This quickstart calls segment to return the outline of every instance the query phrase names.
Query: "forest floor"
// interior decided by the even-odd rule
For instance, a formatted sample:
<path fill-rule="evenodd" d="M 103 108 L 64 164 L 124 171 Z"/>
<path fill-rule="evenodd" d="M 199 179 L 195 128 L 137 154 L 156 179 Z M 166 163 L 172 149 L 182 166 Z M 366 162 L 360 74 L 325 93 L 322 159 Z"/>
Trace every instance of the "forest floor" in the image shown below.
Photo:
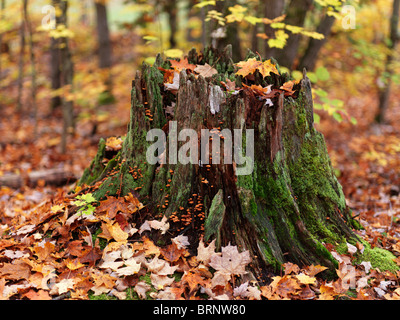
<path fill-rule="evenodd" d="M 216 253 L 212 243 L 207 246 L 200 244 L 197 256 L 191 256 L 185 248 L 187 239 L 183 237 L 174 238 L 168 247 L 159 247 L 146 237 L 147 232 L 162 232 L 167 229 L 167 221 L 145 221 L 140 225 L 129 225 L 123 212 L 138 212 L 141 203 L 131 197 L 115 200 L 122 209 L 119 214 L 105 209 L 103 213 L 108 220 L 87 220 L 84 227 L 68 214 L 74 204 L 67 194 L 74 187 L 73 183 L 60 188 L 49 186 L 42 180 L 35 186 L 25 186 L 15 189 L 0 185 L 0 299 L 85 299 L 92 298 L 113 299 L 161 298 L 174 299 L 262 299 L 400 299 L 399 270 L 381 270 L 378 260 L 371 263 L 357 259 L 359 251 L 365 251 L 364 244 L 350 245 L 334 255 L 340 262 L 337 272 L 338 278 L 329 280 L 319 275 L 325 269 L 320 266 L 299 267 L 290 263 L 284 264 L 284 269 L 267 283 L 258 284 L 252 281 L 237 282 L 237 275 L 250 261 L 233 246 L 224 247 L 221 253 Z M 373 248 L 381 248 L 393 252 L 395 264 L 400 265 L 400 136 L 398 103 L 400 96 L 394 91 L 392 98 L 393 106 L 388 112 L 389 125 L 371 125 L 377 100 L 374 92 L 363 92 L 356 96 L 343 94 L 343 88 L 335 87 L 329 92 L 333 97 L 337 92 L 349 107 L 349 113 L 357 119 L 359 124 L 339 123 L 322 113 L 318 129 L 324 133 L 334 168 L 342 185 L 348 204 L 364 227 L 358 234 Z M 68 140 L 68 152 L 65 156 L 58 151 L 62 124 L 60 112 L 48 112 L 49 99 L 44 95 L 39 99 L 38 136 L 33 140 L 34 124 L 25 111 L 23 116 L 15 112 L 15 103 L 2 103 L 2 119 L 0 126 L 0 177 L 14 172 L 24 177 L 30 172 L 58 167 L 79 177 L 95 155 L 99 138 L 124 135 L 129 118 L 130 81 L 134 76 L 134 67 L 121 63 L 115 70 L 131 70 L 118 78 L 115 93 L 116 103 L 101 107 L 87 116 L 78 118 L 76 133 Z M 222 270 L 220 264 L 229 254 L 238 257 L 237 270 Z M 17 96 L 16 85 L 8 87 L 10 98 Z M 92 234 L 100 223 L 103 229 L 101 234 Z M 87 113 L 87 109 L 77 108 L 78 113 Z M 98 127 L 96 133 L 92 134 L 94 124 Z M 101 202 L 104 207 L 110 204 Z"/>

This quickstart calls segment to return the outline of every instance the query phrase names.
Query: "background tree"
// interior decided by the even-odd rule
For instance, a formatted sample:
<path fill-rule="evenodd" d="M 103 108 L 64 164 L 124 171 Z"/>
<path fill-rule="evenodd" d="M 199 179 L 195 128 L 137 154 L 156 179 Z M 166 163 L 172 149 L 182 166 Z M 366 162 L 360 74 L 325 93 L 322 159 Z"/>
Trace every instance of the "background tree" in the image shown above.
<path fill-rule="evenodd" d="M 62 87 L 71 91 L 73 90 L 73 76 L 74 72 L 72 58 L 69 46 L 69 39 L 67 34 L 61 34 L 59 47 L 60 55 L 61 83 Z M 63 125 L 61 139 L 61 152 L 65 154 L 67 146 L 67 137 L 74 132 L 74 118 L 73 101 L 64 94 L 62 101 L 62 105 Z M 68 14 L 67 16 L 69 2 L 62 0 L 55 0 L 54 4 L 59 8 L 61 14 L 57 18 L 56 26 L 62 30 L 66 30 L 68 26 Z"/>
<path fill-rule="evenodd" d="M 394 60 L 396 55 L 395 51 L 399 40 L 399 34 L 398 30 L 399 20 L 400 0 L 393 0 L 392 13 L 390 21 L 390 32 L 388 46 L 389 52 L 386 57 L 384 73 L 381 77 L 383 78 L 382 84 L 379 88 L 379 101 L 378 112 L 376 116 L 376 122 L 381 123 L 385 123 L 386 110 L 388 109 L 389 103 L 390 94 L 392 82 L 393 68 L 392 64 Z"/>
<path fill-rule="evenodd" d="M 274 19 L 282 15 L 284 11 L 285 1 L 279 0 L 267 0 L 263 1 L 264 5 L 264 16 L 269 19 Z M 265 49 L 264 56 L 268 59 L 272 57 L 276 57 L 277 55 L 277 50 L 278 49 L 269 47 L 267 41 L 265 43 Z M 268 24 L 264 24 L 264 32 L 268 38 L 273 38 L 275 33 L 274 29 Z"/>
<path fill-rule="evenodd" d="M 51 68 L 50 67 L 51 88 L 54 92 L 59 89 L 60 89 L 61 85 L 61 70 L 60 65 L 61 67 L 60 46 L 60 42 L 59 38 L 51 37 L 50 40 L 51 41 L 50 48 L 50 54 L 51 60 L 50 64 Z M 55 111 L 54 110 L 62 105 L 62 101 L 59 94 L 53 94 L 51 101 L 51 110 Z M 57 0 L 52 0 L 53 7 L 58 7 L 59 1 Z M 55 20 L 60 20 L 57 16 Z"/>
<path fill-rule="evenodd" d="M 317 27 L 316 31 L 324 36 L 324 39 L 318 39 L 310 38 L 306 50 L 299 63 L 298 69 L 301 70 L 305 68 L 310 71 L 314 70 L 317 62 L 318 55 L 321 49 L 324 45 L 328 39 L 331 32 L 332 27 L 336 19 L 333 15 L 325 14 L 323 18 Z"/>
<path fill-rule="evenodd" d="M 309 12 L 313 3 L 313 0 L 292 0 L 288 5 L 285 13 L 287 14 L 285 21 L 288 24 L 300 27 L 303 27 L 305 22 L 307 13 Z M 280 65 L 287 67 L 291 69 L 298 52 L 301 36 L 300 34 L 291 32 L 289 30 L 289 37 L 285 46 L 284 49 L 278 50 L 275 54 L 275 59 L 279 60 Z"/>
<path fill-rule="evenodd" d="M 96 21 L 98 41 L 99 68 L 104 71 L 105 83 L 107 88 L 105 93 L 101 93 L 106 96 L 104 97 L 103 101 L 112 101 L 112 81 L 110 69 L 112 65 L 112 49 L 107 13 L 106 1 L 102 0 L 95 0 L 96 17 Z"/>
<path fill-rule="evenodd" d="M 21 10 L 21 15 L 20 32 L 20 41 L 19 45 L 20 49 L 19 54 L 18 75 L 18 86 L 17 105 L 16 107 L 18 112 L 22 112 L 23 110 L 23 102 L 22 104 L 23 90 L 24 67 L 25 45 L 26 41 L 25 38 L 25 23 L 24 10 Z"/>

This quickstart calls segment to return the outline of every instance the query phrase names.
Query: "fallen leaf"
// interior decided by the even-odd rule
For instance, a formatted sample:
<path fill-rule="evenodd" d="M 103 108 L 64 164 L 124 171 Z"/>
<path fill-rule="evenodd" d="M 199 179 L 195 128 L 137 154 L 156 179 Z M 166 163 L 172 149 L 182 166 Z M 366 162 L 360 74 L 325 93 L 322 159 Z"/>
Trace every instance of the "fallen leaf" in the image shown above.
<path fill-rule="evenodd" d="M 197 270 L 193 269 L 195 270 L 186 271 L 182 277 L 182 282 L 186 283 L 189 287 L 189 294 L 193 293 L 197 290 L 199 286 L 206 286 L 209 281 L 210 280 L 205 280 Z"/>
<path fill-rule="evenodd" d="M 198 246 L 197 253 L 197 260 L 203 262 L 204 264 L 208 264 L 211 258 L 211 257 L 215 252 L 216 247 L 215 244 L 216 240 L 214 239 L 206 248 L 203 241 L 203 238 L 201 238 Z"/>
<path fill-rule="evenodd" d="M 169 286 L 174 282 L 174 278 L 171 278 L 166 275 L 160 275 L 151 273 L 150 278 L 152 284 L 157 290 L 161 290 L 168 286 Z"/>
<path fill-rule="evenodd" d="M 269 76 L 271 72 L 276 74 L 279 75 L 279 73 L 275 65 L 270 61 L 272 60 L 267 60 L 263 62 L 258 60 L 255 58 L 251 58 L 246 61 L 242 61 L 236 64 L 236 66 L 240 68 L 235 74 L 241 76 L 245 77 L 249 75 L 254 73 L 257 69 L 260 72 L 263 77 Z"/>
<path fill-rule="evenodd" d="M 134 288 L 135 292 L 138 294 L 139 298 L 144 299 L 146 299 L 147 298 L 146 293 L 147 292 L 151 289 L 151 286 L 144 282 L 145 281 L 141 281 L 137 283 Z"/>
<path fill-rule="evenodd" d="M 236 246 L 229 245 L 221 248 L 221 253 L 216 253 L 212 255 L 210 261 L 209 265 L 216 270 L 224 273 L 230 275 L 241 275 L 246 273 L 245 268 L 251 261 L 249 251 L 244 251 L 240 253 L 239 252 Z"/>
<path fill-rule="evenodd" d="M 30 272 L 30 270 L 29 265 L 24 262 L 20 260 L 13 260 L 13 262 L 11 263 L 4 263 L 0 269 L 0 274 L 1 276 L 6 278 L 7 279 L 16 280 L 25 279 L 29 278 Z"/>
<path fill-rule="evenodd" d="M 123 231 L 118 223 L 110 224 L 112 223 L 108 224 L 107 223 L 106 227 L 112 237 L 118 242 L 123 241 L 128 239 L 129 235 L 129 234 Z"/>
<path fill-rule="evenodd" d="M 187 251 L 183 249 L 179 249 L 177 245 L 174 243 L 173 243 L 165 248 L 161 248 L 160 251 L 163 257 L 169 262 L 174 262 L 178 260 L 178 259 Z"/>
<path fill-rule="evenodd" d="M 134 258 L 130 258 L 130 259 L 124 261 L 124 263 L 125 267 L 118 268 L 116 271 L 116 273 L 120 276 L 127 276 L 135 274 L 139 272 L 141 265 L 141 263 L 137 263 L 135 259 Z"/>
<path fill-rule="evenodd" d="M 60 294 L 60 295 L 67 292 L 71 289 L 73 288 L 74 284 L 75 284 L 74 279 L 64 279 L 57 283 L 53 286 L 58 290 L 58 294 Z"/>
<path fill-rule="evenodd" d="M 214 68 L 208 64 L 206 62 L 205 65 L 197 65 L 194 71 L 205 78 L 213 76 L 214 74 L 218 74 L 218 71 Z"/>
<path fill-rule="evenodd" d="M 227 91 L 234 91 L 236 90 L 236 86 L 235 81 L 231 81 L 230 79 L 226 79 L 226 82 L 222 81 L 221 82 L 221 83 L 225 88 Z"/>
<path fill-rule="evenodd" d="M 80 262 L 79 259 L 73 259 L 75 260 L 67 259 L 63 261 L 65 265 L 68 269 L 73 271 L 74 270 L 80 269 L 81 268 L 86 266 Z"/>
<path fill-rule="evenodd" d="M 188 237 L 183 235 L 180 235 L 176 237 L 171 239 L 172 242 L 176 244 L 178 249 L 182 249 L 185 248 L 190 245 L 189 240 L 188 242 Z"/>
<path fill-rule="evenodd" d="M 179 89 L 179 85 L 180 77 L 178 72 L 174 72 L 174 75 L 172 83 L 164 83 L 164 86 L 166 90 L 169 90 L 174 91 Z"/>
<path fill-rule="evenodd" d="M 292 273 L 296 274 L 300 271 L 300 267 L 297 265 L 290 262 L 287 262 L 283 264 L 283 266 L 285 271 L 285 275 L 288 275 Z"/>
<path fill-rule="evenodd" d="M 167 230 L 168 230 L 170 226 L 168 222 L 168 218 L 165 216 L 164 215 L 161 221 L 156 220 L 148 221 L 148 225 L 149 224 L 151 228 L 162 231 L 161 234 L 165 234 Z"/>
<path fill-rule="evenodd" d="M 185 69 L 187 70 L 194 71 L 196 67 L 196 65 L 188 63 L 188 61 L 187 57 L 183 59 L 178 60 L 180 61 L 174 60 L 169 60 L 170 63 L 172 68 L 179 73 L 180 72 Z"/>
<path fill-rule="evenodd" d="M 302 273 L 299 274 L 294 276 L 301 284 L 306 284 L 304 285 L 311 284 L 315 284 L 316 282 L 316 278 L 312 277 L 311 277 Z"/>
<path fill-rule="evenodd" d="M 47 291 L 42 290 L 36 291 L 32 289 L 23 295 L 26 297 L 30 300 L 52 300 L 52 299 Z"/>
<path fill-rule="evenodd" d="M 168 262 L 162 259 L 157 258 L 159 257 L 155 257 L 148 263 L 146 263 L 147 270 L 155 274 L 162 275 L 170 275 L 174 273 L 178 267 L 179 266 L 175 266 L 171 267 Z"/>
<path fill-rule="evenodd" d="M 100 204 L 96 209 L 96 213 L 99 213 L 106 212 L 106 217 L 110 220 L 112 220 L 116 216 L 118 212 L 124 212 L 122 213 L 128 212 L 128 205 L 125 203 L 124 198 L 121 198 L 109 197 L 105 200 L 100 202 Z"/>
<path fill-rule="evenodd" d="M 298 81 L 290 80 L 292 81 L 285 82 L 280 88 L 280 89 L 286 91 L 285 96 L 290 96 L 294 94 L 296 92 L 293 90 L 293 86 L 298 83 Z"/>
<path fill-rule="evenodd" d="M 357 247 L 348 243 L 346 243 L 348 250 L 348 252 L 352 255 L 356 253 L 357 251 Z"/>
<path fill-rule="evenodd" d="M 312 277 L 321 272 L 328 269 L 327 267 L 319 265 L 311 265 L 306 267 L 306 273 L 310 276 Z"/>

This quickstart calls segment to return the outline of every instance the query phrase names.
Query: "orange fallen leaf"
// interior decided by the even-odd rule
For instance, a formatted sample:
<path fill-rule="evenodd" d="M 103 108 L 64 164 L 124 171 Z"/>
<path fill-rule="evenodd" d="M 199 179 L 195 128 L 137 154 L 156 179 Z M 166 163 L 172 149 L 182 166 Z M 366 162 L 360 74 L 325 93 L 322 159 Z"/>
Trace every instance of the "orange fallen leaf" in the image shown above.
<path fill-rule="evenodd" d="M 63 261 L 65 265 L 68 269 L 73 271 L 79 269 L 86 266 L 80 262 L 79 259 L 67 259 Z"/>
<path fill-rule="evenodd" d="M 196 67 L 196 65 L 192 64 L 189 63 L 187 58 L 183 58 L 185 59 L 180 59 L 180 61 L 174 60 L 169 60 L 170 64 L 171 62 L 171 67 L 176 71 L 180 72 L 185 69 L 187 70 L 194 71 L 194 70 Z"/>
<path fill-rule="evenodd" d="M 236 66 L 240 68 L 236 73 L 236 75 L 240 75 L 244 77 L 254 73 L 257 69 L 263 76 L 264 77 L 268 76 L 271 72 L 276 74 L 279 75 L 279 73 L 276 67 L 271 61 L 272 60 L 267 60 L 263 62 L 258 60 L 255 58 L 251 58 L 246 61 L 242 61 L 236 64 Z"/>

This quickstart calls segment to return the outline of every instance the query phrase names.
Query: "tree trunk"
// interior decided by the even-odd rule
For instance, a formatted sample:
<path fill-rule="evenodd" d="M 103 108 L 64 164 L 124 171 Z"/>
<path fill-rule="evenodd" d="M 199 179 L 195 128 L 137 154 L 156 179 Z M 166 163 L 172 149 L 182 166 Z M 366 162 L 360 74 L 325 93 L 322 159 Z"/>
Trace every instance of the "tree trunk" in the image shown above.
<path fill-rule="evenodd" d="M 266 18 L 271 19 L 271 20 L 280 16 L 283 14 L 284 10 L 285 1 L 281 0 L 265 0 L 264 3 L 264 13 Z M 276 56 L 278 49 L 276 48 L 270 48 L 267 43 L 267 39 L 266 41 L 264 57 L 268 59 Z M 270 38 L 274 38 L 275 31 L 269 24 L 265 24 L 264 29 L 265 34 Z"/>
<path fill-rule="evenodd" d="M 178 30 L 177 12 L 178 14 L 177 1 L 175 0 L 169 0 L 171 1 L 167 1 L 164 5 L 163 11 L 167 13 L 168 15 L 168 21 L 170 33 L 169 36 L 169 42 L 170 48 L 176 48 L 177 44 L 176 38 L 177 28 Z"/>
<path fill-rule="evenodd" d="M 23 110 L 22 98 L 24 74 L 24 66 L 25 44 L 25 21 L 23 11 L 21 16 L 20 37 L 20 50 L 19 54 L 18 75 L 18 84 L 17 105 L 17 112 L 22 112 Z"/>
<path fill-rule="evenodd" d="M 35 60 L 34 49 L 33 32 L 29 15 L 28 10 L 28 0 L 23 0 L 23 10 L 24 18 L 27 29 L 28 40 L 31 71 L 31 106 L 30 115 L 34 122 L 34 130 L 33 135 L 36 140 L 38 132 L 37 117 L 37 111 L 36 93 L 37 89 L 36 76 L 36 71 Z"/>
<path fill-rule="evenodd" d="M 296 98 L 280 96 L 272 99 L 274 105 L 270 107 L 258 99 L 250 89 L 242 89 L 239 94 L 229 94 L 221 90 L 220 81 L 227 77 L 234 78 L 234 68 L 230 55 L 230 47 L 221 53 L 210 50 L 199 56 L 194 50 L 189 53 L 189 63 L 215 65 L 220 73 L 210 78 L 196 77 L 182 70 L 176 96 L 169 91 L 164 90 L 163 75 L 157 67 L 169 68 L 159 57 L 153 67 L 144 65 L 133 82 L 131 116 L 127 134 L 120 152 L 107 150 L 104 140 L 100 141 L 98 153 L 91 165 L 84 173 L 79 184 L 91 191 L 98 200 L 113 195 L 121 196 L 130 193 L 137 195 L 154 216 L 165 216 L 171 218 L 169 234 L 186 234 L 195 249 L 201 235 L 207 240 L 216 239 L 217 246 L 236 245 L 243 250 L 249 250 L 254 260 L 252 273 L 262 277 L 286 261 L 291 261 L 300 265 L 323 264 L 334 270 L 336 262 L 322 243 L 341 243 L 354 236 L 352 229 L 356 224 L 346 204 L 342 189 L 333 172 L 323 136 L 313 127 L 313 106 L 310 81 L 306 76 L 297 87 Z M 174 158 L 173 150 L 184 150 L 185 142 L 177 142 L 177 133 L 184 129 L 193 129 L 196 134 L 195 147 L 209 140 L 201 138 L 201 129 L 213 129 L 220 135 L 224 135 L 224 146 L 215 150 L 210 159 L 206 156 L 187 164 Z M 164 154 L 168 161 L 152 165 L 146 154 L 153 142 L 147 141 L 146 136 L 150 129 L 159 129 L 160 135 L 165 131 L 167 148 Z M 241 129 L 239 139 L 243 144 L 235 142 L 233 147 L 240 152 L 247 167 L 247 173 L 235 156 L 233 162 L 215 160 L 224 153 L 226 142 L 232 142 L 234 129 Z M 259 79 L 257 83 L 265 86 L 267 81 L 278 89 L 287 79 L 287 75 Z M 173 115 L 165 112 L 165 107 L 175 102 Z M 236 86 L 240 85 L 243 78 L 237 77 Z M 251 155 L 252 145 L 256 151 Z M 215 135 L 210 140 L 218 140 Z M 254 145 L 251 137 L 253 131 Z"/>
<path fill-rule="evenodd" d="M 61 64 L 62 86 L 69 86 L 72 91 L 73 77 L 73 64 L 71 54 L 69 47 L 69 41 L 68 37 L 61 37 L 60 55 L 61 59 Z M 63 127 L 61 141 L 61 152 L 64 153 L 66 152 L 67 142 L 67 138 L 69 134 L 73 133 L 75 126 L 74 121 L 73 106 L 73 102 L 68 100 L 64 97 L 62 101 Z M 67 21 L 68 1 L 63 1 L 57 0 L 59 4 L 61 11 L 60 19 L 56 23 L 64 24 L 67 28 Z"/>
<path fill-rule="evenodd" d="M 292 0 L 287 8 L 285 23 L 296 26 L 303 27 L 305 20 L 307 14 L 310 8 L 313 3 L 313 0 Z M 295 60 L 300 42 L 301 36 L 300 34 L 294 34 L 289 31 L 289 37 L 286 44 L 284 48 L 277 51 L 274 57 L 282 65 L 290 69 L 291 69 Z"/>
<path fill-rule="evenodd" d="M 390 24 L 390 44 L 388 47 L 390 51 L 386 58 L 385 70 L 384 74 L 388 75 L 385 80 L 383 86 L 379 88 L 379 102 L 378 111 L 375 120 L 378 123 L 383 123 L 387 120 L 385 119 L 387 108 L 388 110 L 391 87 L 393 70 L 392 64 L 394 59 L 395 50 L 397 46 L 399 38 L 398 29 L 399 20 L 400 0 L 393 0 L 392 13 Z"/>
<path fill-rule="evenodd" d="M 308 46 L 299 64 L 298 70 L 301 70 L 305 68 L 309 71 L 314 71 L 315 67 L 317 61 L 318 55 L 321 49 L 326 42 L 329 35 L 330 35 L 332 27 L 335 21 L 335 17 L 326 14 L 320 23 L 316 31 L 317 32 L 323 34 L 325 38 L 321 40 L 311 38 L 309 41 Z"/>
<path fill-rule="evenodd" d="M 96 13 L 97 27 L 98 43 L 99 67 L 105 71 L 104 76 L 104 83 L 106 87 L 106 91 L 102 93 L 100 101 L 101 104 L 106 104 L 114 101 L 114 97 L 112 95 L 112 81 L 110 69 L 112 65 L 112 48 L 109 29 L 106 4 L 101 0 L 95 2 Z"/>
<path fill-rule="evenodd" d="M 2 87 L 2 55 L 3 49 L 2 51 L 3 43 L 3 35 L 4 34 L 0 33 L 0 90 Z M 3 15 L 6 3 L 5 4 L 5 0 L 0 0 L 0 17 L 1 21 L 3 19 Z M 1 111 L 2 104 L 1 100 L 0 103 L 0 109 Z"/>

